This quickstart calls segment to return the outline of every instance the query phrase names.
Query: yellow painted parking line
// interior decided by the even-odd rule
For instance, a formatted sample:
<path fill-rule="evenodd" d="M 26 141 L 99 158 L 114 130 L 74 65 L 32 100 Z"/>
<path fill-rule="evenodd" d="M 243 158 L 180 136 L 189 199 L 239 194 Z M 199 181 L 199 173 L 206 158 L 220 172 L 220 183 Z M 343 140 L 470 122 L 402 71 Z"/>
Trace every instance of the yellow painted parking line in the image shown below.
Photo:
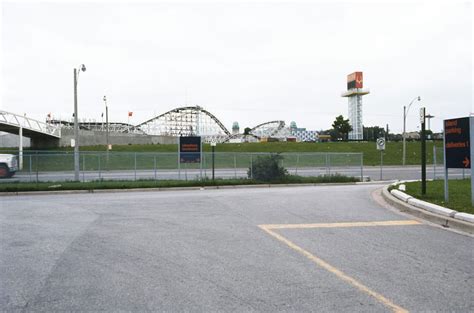
<path fill-rule="evenodd" d="M 299 229 L 322 228 L 332 228 L 355 227 L 359 227 L 382 226 L 399 226 L 418 225 L 422 223 L 414 220 L 397 220 L 395 221 L 386 221 L 364 222 L 353 222 L 331 223 L 326 223 L 304 224 L 273 224 L 259 225 L 260 227 L 263 226 L 269 229 Z"/>
<path fill-rule="evenodd" d="M 328 271 L 347 283 L 355 287 L 362 292 L 372 297 L 396 313 L 408 312 L 409 311 L 397 305 L 382 295 L 372 290 L 357 280 L 349 276 L 342 271 L 331 265 L 322 259 L 307 251 L 281 235 L 271 230 L 278 229 L 297 229 L 320 228 L 343 227 L 386 226 L 396 226 L 417 225 L 422 223 L 411 220 L 406 220 L 404 221 L 393 221 L 371 222 L 338 223 L 301 224 L 280 224 L 258 225 L 262 230 L 294 250 L 301 254 L 324 269 Z"/>

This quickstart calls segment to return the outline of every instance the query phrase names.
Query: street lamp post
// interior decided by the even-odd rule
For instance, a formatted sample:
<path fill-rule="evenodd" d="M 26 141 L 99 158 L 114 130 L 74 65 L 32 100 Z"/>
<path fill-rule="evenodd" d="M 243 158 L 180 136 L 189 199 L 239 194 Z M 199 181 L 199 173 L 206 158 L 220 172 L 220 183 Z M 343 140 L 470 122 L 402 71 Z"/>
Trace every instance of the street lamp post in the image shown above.
<path fill-rule="evenodd" d="M 417 96 L 409 103 L 408 108 L 405 106 L 403 107 L 404 111 L 403 116 L 403 157 L 402 161 L 403 167 L 406 163 L 406 117 L 411 106 L 415 100 L 421 101 L 419 100 L 421 100 L 420 96 Z"/>
<path fill-rule="evenodd" d="M 86 68 L 84 64 L 82 64 L 79 71 L 78 72 L 76 68 L 74 68 L 74 170 L 75 172 L 74 177 L 75 181 L 79 181 L 79 133 L 78 116 L 77 93 L 77 85 L 80 71 L 86 72 Z"/>
<path fill-rule="evenodd" d="M 103 100 L 105 105 L 106 113 L 106 149 L 108 153 L 109 147 L 109 131 L 108 114 L 108 109 L 106 97 L 104 94 Z"/>

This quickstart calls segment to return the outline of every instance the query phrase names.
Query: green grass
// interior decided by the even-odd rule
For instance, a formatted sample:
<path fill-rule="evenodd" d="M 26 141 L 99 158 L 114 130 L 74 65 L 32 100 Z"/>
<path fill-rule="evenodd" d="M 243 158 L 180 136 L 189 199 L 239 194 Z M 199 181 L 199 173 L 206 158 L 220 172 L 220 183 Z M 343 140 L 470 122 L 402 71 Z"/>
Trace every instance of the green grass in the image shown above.
<path fill-rule="evenodd" d="M 216 153 L 272 152 L 275 153 L 292 153 L 315 152 L 344 153 L 363 153 L 364 165 L 371 166 L 380 165 L 380 151 L 377 151 L 375 142 L 340 142 L 318 143 L 273 142 L 268 143 L 245 143 L 233 144 L 229 143 L 216 145 Z M 131 153 L 136 152 L 165 153 L 177 153 L 177 145 L 114 145 L 111 153 L 120 152 L 127 152 Z M 402 142 L 388 142 L 384 154 L 384 165 L 402 165 Z M 407 142 L 406 165 L 415 165 L 420 164 L 421 145 L 420 142 Z M 436 145 L 440 153 L 437 156 L 439 165 L 442 163 L 442 142 L 438 141 L 434 142 L 431 141 L 427 143 L 427 164 L 432 164 L 433 158 L 433 145 Z M 80 149 L 85 152 L 105 151 L 105 146 L 85 146 Z M 72 152 L 72 148 L 68 147 L 42 151 L 40 153 L 53 153 L 57 151 L 64 152 Z M 126 160 L 116 161 L 129 169 L 133 162 L 130 154 Z M 204 152 L 211 152 L 211 146 L 206 144 L 203 147 Z M 169 161 L 170 166 L 176 166 L 175 161 Z M 68 161 L 68 169 L 70 169 L 71 161 Z M 148 162 L 150 165 L 153 161 L 151 159 Z M 24 154 L 28 153 L 27 149 Z M 9 149 L 1 149 L 5 151 Z M 120 154 L 124 156 L 127 154 Z"/>
<path fill-rule="evenodd" d="M 203 180 L 192 180 L 188 181 L 176 180 L 161 180 L 157 181 L 153 180 L 121 181 L 113 181 L 109 180 L 86 182 L 51 182 L 23 183 L 17 182 L 0 184 L 0 192 L 40 191 L 67 190 L 87 190 L 110 189 L 157 188 L 184 187 L 209 186 L 243 185 L 264 184 L 270 183 L 248 179 L 217 179 L 213 181 L 209 179 Z M 360 181 L 352 177 L 348 177 L 340 175 L 329 175 L 314 177 L 303 177 L 291 175 L 282 180 L 270 182 L 273 184 L 287 184 L 310 183 L 346 183 Z"/>
<path fill-rule="evenodd" d="M 474 208 L 471 204 L 471 184 L 470 179 L 466 179 L 462 180 L 449 180 L 449 203 L 444 201 L 444 180 L 428 181 L 427 184 L 427 193 L 423 197 L 421 194 L 421 182 L 414 182 L 406 183 L 406 193 L 416 198 L 443 206 L 458 211 L 474 214 Z"/>

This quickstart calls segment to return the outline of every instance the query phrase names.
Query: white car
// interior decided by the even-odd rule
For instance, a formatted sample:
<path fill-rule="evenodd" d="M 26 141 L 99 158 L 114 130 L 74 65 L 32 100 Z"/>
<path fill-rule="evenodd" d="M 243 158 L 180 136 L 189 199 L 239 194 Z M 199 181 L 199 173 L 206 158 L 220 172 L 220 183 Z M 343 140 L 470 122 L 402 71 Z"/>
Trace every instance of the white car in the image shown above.
<path fill-rule="evenodd" d="M 0 179 L 3 178 L 8 178 L 13 176 L 18 169 L 18 162 L 17 157 L 16 155 L 8 154 L 0 154 Z"/>

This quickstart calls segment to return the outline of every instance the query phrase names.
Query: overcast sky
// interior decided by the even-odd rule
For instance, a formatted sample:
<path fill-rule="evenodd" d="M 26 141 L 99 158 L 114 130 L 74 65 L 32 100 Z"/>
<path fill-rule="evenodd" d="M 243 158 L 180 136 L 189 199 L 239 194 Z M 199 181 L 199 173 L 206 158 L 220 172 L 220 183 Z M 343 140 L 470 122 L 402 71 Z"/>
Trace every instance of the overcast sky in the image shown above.
<path fill-rule="evenodd" d="M 205 2 L 175 4 L 149 1 L 139 4 L 132 2 L 28 2 L 2 1 L 2 54 L 1 109 L 44 120 L 50 111 L 54 118 L 70 119 L 73 111 L 73 68 L 85 63 L 87 70 L 79 76 L 79 118 L 100 120 L 104 110 L 103 95 L 108 97 L 110 120 L 126 122 L 128 110 L 133 112 L 131 123 L 137 124 L 154 116 L 183 105 L 199 105 L 216 115 L 229 130 L 233 122 L 238 121 L 242 129 L 270 120 L 296 121 L 297 125 L 312 130 L 329 129 L 336 115 L 348 116 L 347 98 L 339 96 L 346 88 L 346 76 L 355 71 L 364 71 L 364 86 L 372 92 L 363 98 L 363 120 L 365 126 L 389 124 L 390 131 L 401 132 L 403 123 L 403 106 L 419 95 L 423 101 L 413 104 L 407 120 L 407 130 L 416 130 L 419 123 L 418 109 L 422 104 L 434 117 L 430 127 L 435 131 L 441 131 L 442 119 L 469 115 L 473 110 L 472 52 L 472 6 L 471 2 L 442 4 L 430 2 L 381 4 L 373 3 L 334 3 L 330 2 L 302 3 L 262 2 L 258 4 L 231 2 L 221 4 Z"/>

